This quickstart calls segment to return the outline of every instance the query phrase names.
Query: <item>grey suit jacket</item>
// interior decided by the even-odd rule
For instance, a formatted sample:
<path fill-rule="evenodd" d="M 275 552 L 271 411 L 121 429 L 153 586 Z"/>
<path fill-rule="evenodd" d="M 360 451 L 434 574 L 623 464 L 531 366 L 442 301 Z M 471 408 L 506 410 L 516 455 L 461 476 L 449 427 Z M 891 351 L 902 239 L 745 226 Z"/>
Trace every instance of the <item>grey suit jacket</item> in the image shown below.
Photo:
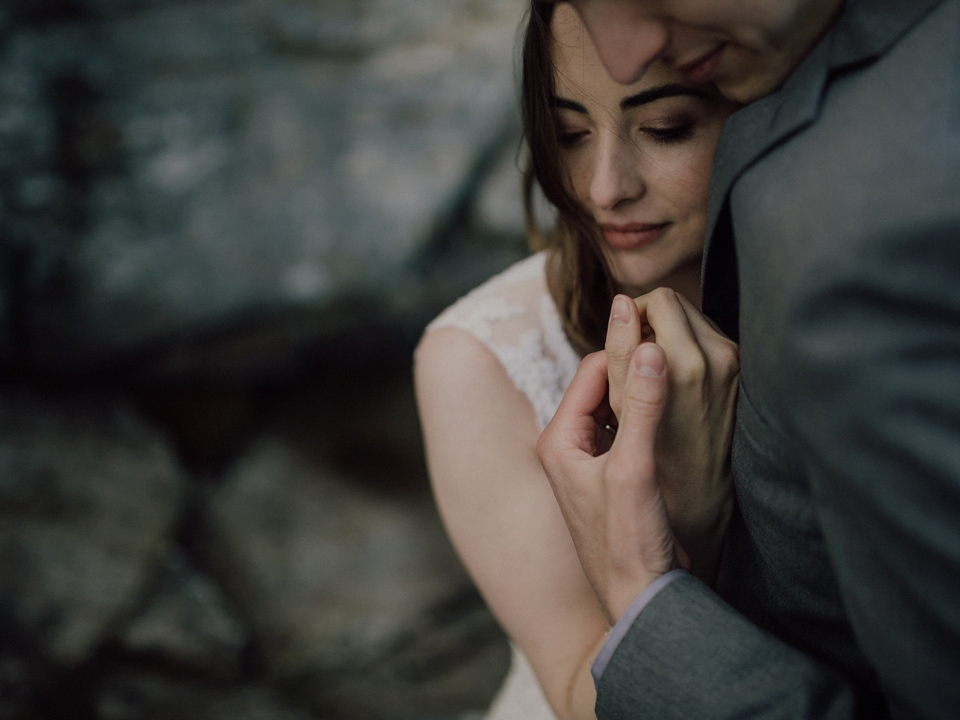
<path fill-rule="evenodd" d="M 741 343 L 742 374 L 732 463 L 743 522 L 731 537 L 733 582 L 724 600 L 690 576 L 674 581 L 645 608 L 617 649 L 599 682 L 597 714 L 604 718 L 960 718 L 960 0 L 857 0 L 777 92 L 737 113 L 729 122 L 718 149 L 711 193 L 711 222 L 704 268 L 704 308 Z"/>

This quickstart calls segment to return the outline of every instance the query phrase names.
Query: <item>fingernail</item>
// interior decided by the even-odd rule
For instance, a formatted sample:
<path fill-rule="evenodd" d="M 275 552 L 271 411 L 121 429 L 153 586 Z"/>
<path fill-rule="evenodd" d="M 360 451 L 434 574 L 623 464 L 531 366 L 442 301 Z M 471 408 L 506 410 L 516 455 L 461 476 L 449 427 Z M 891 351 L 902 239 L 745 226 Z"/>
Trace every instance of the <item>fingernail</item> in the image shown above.
<path fill-rule="evenodd" d="M 632 301 L 624 295 L 617 295 L 613 300 L 609 322 L 619 324 L 628 324 L 630 317 L 630 310 L 629 305 Z"/>
<path fill-rule="evenodd" d="M 657 377 L 661 376 L 665 369 L 665 357 L 662 351 L 653 343 L 641 343 L 635 354 L 633 359 L 635 366 L 640 375 L 650 377 Z"/>

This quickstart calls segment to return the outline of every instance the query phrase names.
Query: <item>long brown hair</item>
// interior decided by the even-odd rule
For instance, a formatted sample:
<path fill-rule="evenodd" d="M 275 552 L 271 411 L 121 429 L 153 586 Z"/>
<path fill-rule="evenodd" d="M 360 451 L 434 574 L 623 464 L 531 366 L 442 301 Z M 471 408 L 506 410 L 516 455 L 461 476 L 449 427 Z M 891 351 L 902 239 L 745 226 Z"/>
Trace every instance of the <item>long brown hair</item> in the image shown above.
<path fill-rule="evenodd" d="M 554 106 L 555 86 L 551 23 L 556 3 L 532 1 L 528 13 L 521 58 L 521 99 L 524 133 L 529 152 L 529 162 L 524 179 L 524 206 L 528 232 L 532 249 L 552 248 L 547 274 L 549 289 L 561 315 L 566 333 L 573 347 L 582 354 L 603 348 L 609 310 L 618 286 L 603 252 L 597 225 L 570 193 L 567 172 L 560 160 L 559 125 Z M 547 200 L 557 209 L 557 221 L 548 235 L 541 232 L 534 210 L 534 184 L 539 186 Z"/>

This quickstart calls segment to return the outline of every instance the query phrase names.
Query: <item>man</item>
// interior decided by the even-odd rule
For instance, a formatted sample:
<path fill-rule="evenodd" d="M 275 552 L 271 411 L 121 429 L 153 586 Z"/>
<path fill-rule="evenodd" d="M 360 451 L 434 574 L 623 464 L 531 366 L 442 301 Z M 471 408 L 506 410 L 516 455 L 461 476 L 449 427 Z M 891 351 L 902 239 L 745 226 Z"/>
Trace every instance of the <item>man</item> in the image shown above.
<path fill-rule="evenodd" d="M 623 83 L 634 79 L 658 56 L 700 81 L 714 81 L 728 98 L 751 103 L 729 120 L 715 160 L 704 271 L 703 310 L 741 344 L 741 383 L 731 462 L 743 526 L 729 538 L 731 582 L 724 599 L 674 565 L 670 530 L 653 467 L 653 442 L 666 399 L 671 352 L 645 342 L 629 360 L 619 429 L 611 451 L 593 458 L 592 418 L 606 391 L 606 366 L 593 357 L 584 363 L 538 449 L 589 577 L 615 626 L 596 664 L 599 718 L 960 718 L 960 0 L 574 0 L 610 72 Z"/>

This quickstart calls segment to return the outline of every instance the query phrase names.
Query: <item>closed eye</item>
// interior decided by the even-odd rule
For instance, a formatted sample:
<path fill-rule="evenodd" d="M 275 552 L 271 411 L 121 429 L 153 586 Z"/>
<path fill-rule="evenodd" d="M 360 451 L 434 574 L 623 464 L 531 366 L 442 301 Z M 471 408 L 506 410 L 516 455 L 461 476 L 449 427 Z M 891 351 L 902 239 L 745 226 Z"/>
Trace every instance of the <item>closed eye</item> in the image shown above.
<path fill-rule="evenodd" d="M 671 144 L 684 142 L 692 138 L 694 134 L 695 125 L 694 121 L 682 124 L 665 128 L 657 128 L 651 127 L 643 128 L 643 132 L 657 142 L 663 144 Z"/>
<path fill-rule="evenodd" d="M 561 131 L 559 134 L 558 141 L 561 147 L 567 148 L 575 145 L 588 136 L 590 132 L 583 130 L 579 131 Z"/>

